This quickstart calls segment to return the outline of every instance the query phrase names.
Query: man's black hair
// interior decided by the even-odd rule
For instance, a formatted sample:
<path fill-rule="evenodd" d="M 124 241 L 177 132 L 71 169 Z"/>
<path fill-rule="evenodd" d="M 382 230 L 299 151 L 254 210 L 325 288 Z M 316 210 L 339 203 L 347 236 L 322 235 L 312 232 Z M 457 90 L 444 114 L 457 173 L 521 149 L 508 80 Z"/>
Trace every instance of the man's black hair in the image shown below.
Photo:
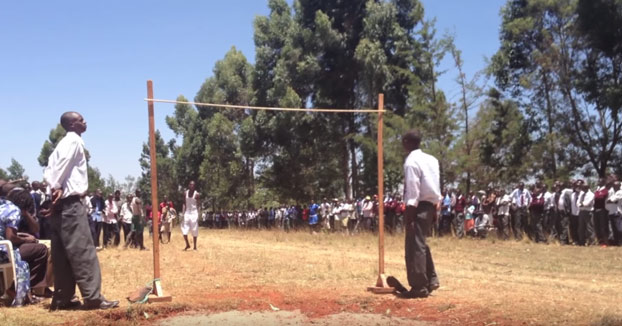
<path fill-rule="evenodd" d="M 28 190 L 22 189 L 14 189 L 7 194 L 7 200 L 11 201 L 15 205 L 22 210 L 30 211 L 34 211 L 34 203 L 33 199 Z"/>
<path fill-rule="evenodd" d="M 77 117 L 78 113 L 73 111 L 70 111 L 63 113 L 60 120 L 61 126 L 68 132 L 70 127 L 71 129 L 71 124 Z"/>
<path fill-rule="evenodd" d="M 421 143 L 422 138 L 421 133 L 417 130 L 412 130 L 405 133 L 402 138 L 402 141 L 413 145 L 419 148 Z"/>

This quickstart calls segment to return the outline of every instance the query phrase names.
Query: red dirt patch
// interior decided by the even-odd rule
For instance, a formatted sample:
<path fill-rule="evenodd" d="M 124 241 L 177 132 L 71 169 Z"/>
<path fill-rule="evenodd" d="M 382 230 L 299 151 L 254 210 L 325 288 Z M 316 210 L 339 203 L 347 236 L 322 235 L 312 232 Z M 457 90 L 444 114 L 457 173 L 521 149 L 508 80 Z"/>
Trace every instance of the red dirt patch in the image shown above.
<path fill-rule="evenodd" d="M 353 313 L 370 313 L 426 321 L 441 325 L 525 325 L 524 321 L 511 320 L 497 314 L 486 308 L 475 306 L 466 302 L 452 301 L 445 298 L 432 296 L 426 299 L 403 299 L 390 295 L 375 295 L 363 292 L 359 295 L 351 295 L 341 296 L 331 295 L 328 290 L 319 290 L 309 289 L 287 292 L 280 289 L 257 288 L 245 290 L 223 290 L 194 298 L 193 304 L 168 307 L 164 304 L 158 304 L 138 306 L 136 312 L 117 310 L 113 312 L 103 312 L 97 313 L 100 317 L 111 321 L 130 320 L 141 323 L 151 323 L 155 319 L 175 316 L 185 312 L 200 313 L 207 313 L 224 312 L 233 310 L 246 311 L 270 311 L 276 309 L 286 311 L 293 311 L 298 310 L 311 319 L 315 319 L 344 312 Z M 143 317 L 143 311 L 149 315 L 149 319 Z"/>

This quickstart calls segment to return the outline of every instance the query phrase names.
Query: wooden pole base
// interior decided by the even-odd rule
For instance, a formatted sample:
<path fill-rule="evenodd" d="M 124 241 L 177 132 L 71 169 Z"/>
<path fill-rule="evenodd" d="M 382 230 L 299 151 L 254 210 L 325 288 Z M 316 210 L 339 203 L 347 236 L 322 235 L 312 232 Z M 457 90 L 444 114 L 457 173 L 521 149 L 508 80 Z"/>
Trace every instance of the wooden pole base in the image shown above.
<path fill-rule="evenodd" d="M 370 287 L 367 288 L 367 290 L 373 293 L 378 294 L 390 294 L 395 292 L 395 288 L 389 286 L 387 283 L 385 274 L 380 274 L 378 277 L 377 281 L 376 286 Z"/>
<path fill-rule="evenodd" d="M 148 299 L 148 303 L 167 302 L 172 302 L 172 296 L 162 296 L 150 295 Z"/>
<path fill-rule="evenodd" d="M 149 303 L 162 302 L 171 302 L 172 300 L 172 296 L 168 296 L 164 295 L 159 278 L 154 281 L 153 287 L 153 291 L 151 295 L 149 295 L 148 300 Z"/>

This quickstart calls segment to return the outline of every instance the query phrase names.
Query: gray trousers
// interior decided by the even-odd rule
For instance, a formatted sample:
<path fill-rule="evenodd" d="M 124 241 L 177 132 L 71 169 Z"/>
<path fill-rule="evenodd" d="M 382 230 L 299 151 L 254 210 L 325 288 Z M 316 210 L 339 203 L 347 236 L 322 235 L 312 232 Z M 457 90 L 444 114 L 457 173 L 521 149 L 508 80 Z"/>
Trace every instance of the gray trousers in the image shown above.
<path fill-rule="evenodd" d="M 594 244 L 595 240 L 594 224 L 593 220 L 593 216 L 591 211 L 581 210 L 578 217 L 577 234 L 577 241 L 578 245 L 589 245 Z"/>
<path fill-rule="evenodd" d="M 554 213 L 555 221 L 555 233 L 561 244 L 564 245 L 569 243 L 569 235 L 568 231 L 569 227 L 569 220 L 570 214 L 563 211 L 558 211 Z"/>
<path fill-rule="evenodd" d="M 100 292 L 101 288 L 101 275 L 99 263 L 89 226 L 86 208 L 77 196 L 64 199 L 61 203 L 62 211 L 54 213 L 51 219 L 52 232 L 51 236 L 53 270 L 55 278 L 54 286 L 55 290 L 53 300 L 60 303 L 68 303 L 75 294 L 76 283 L 85 302 L 97 302 L 104 299 Z"/>
<path fill-rule="evenodd" d="M 435 208 L 433 204 L 426 202 L 420 202 L 417 207 L 407 206 L 405 214 L 406 229 L 405 244 L 405 257 L 408 281 L 413 290 L 418 291 L 425 290 L 426 292 L 430 284 L 438 283 L 438 280 L 430 250 L 426 242 L 426 237 L 429 233 L 435 212 Z"/>
<path fill-rule="evenodd" d="M 500 239 L 504 240 L 508 240 L 510 237 L 510 215 L 508 214 L 502 214 L 498 216 L 498 235 Z"/>
<path fill-rule="evenodd" d="M 461 238 L 464 236 L 464 213 L 460 212 L 456 212 L 455 217 L 453 221 L 455 233 L 456 237 Z"/>

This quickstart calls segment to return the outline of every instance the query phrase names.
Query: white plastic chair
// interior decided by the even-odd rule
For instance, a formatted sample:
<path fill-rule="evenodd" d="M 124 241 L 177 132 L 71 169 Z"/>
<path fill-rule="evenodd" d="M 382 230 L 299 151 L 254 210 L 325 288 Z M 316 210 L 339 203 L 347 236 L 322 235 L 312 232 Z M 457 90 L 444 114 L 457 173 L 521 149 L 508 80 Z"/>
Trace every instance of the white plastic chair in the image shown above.
<path fill-rule="evenodd" d="M 13 247 L 11 242 L 7 240 L 0 240 L 0 246 L 6 246 L 7 250 L 9 261 L 5 263 L 0 263 L 0 270 L 3 276 L 1 280 L 5 283 L 3 288 L 5 292 L 9 289 L 16 278 L 15 262 L 14 260 Z M 5 293 L 0 293 L 1 296 Z"/>

